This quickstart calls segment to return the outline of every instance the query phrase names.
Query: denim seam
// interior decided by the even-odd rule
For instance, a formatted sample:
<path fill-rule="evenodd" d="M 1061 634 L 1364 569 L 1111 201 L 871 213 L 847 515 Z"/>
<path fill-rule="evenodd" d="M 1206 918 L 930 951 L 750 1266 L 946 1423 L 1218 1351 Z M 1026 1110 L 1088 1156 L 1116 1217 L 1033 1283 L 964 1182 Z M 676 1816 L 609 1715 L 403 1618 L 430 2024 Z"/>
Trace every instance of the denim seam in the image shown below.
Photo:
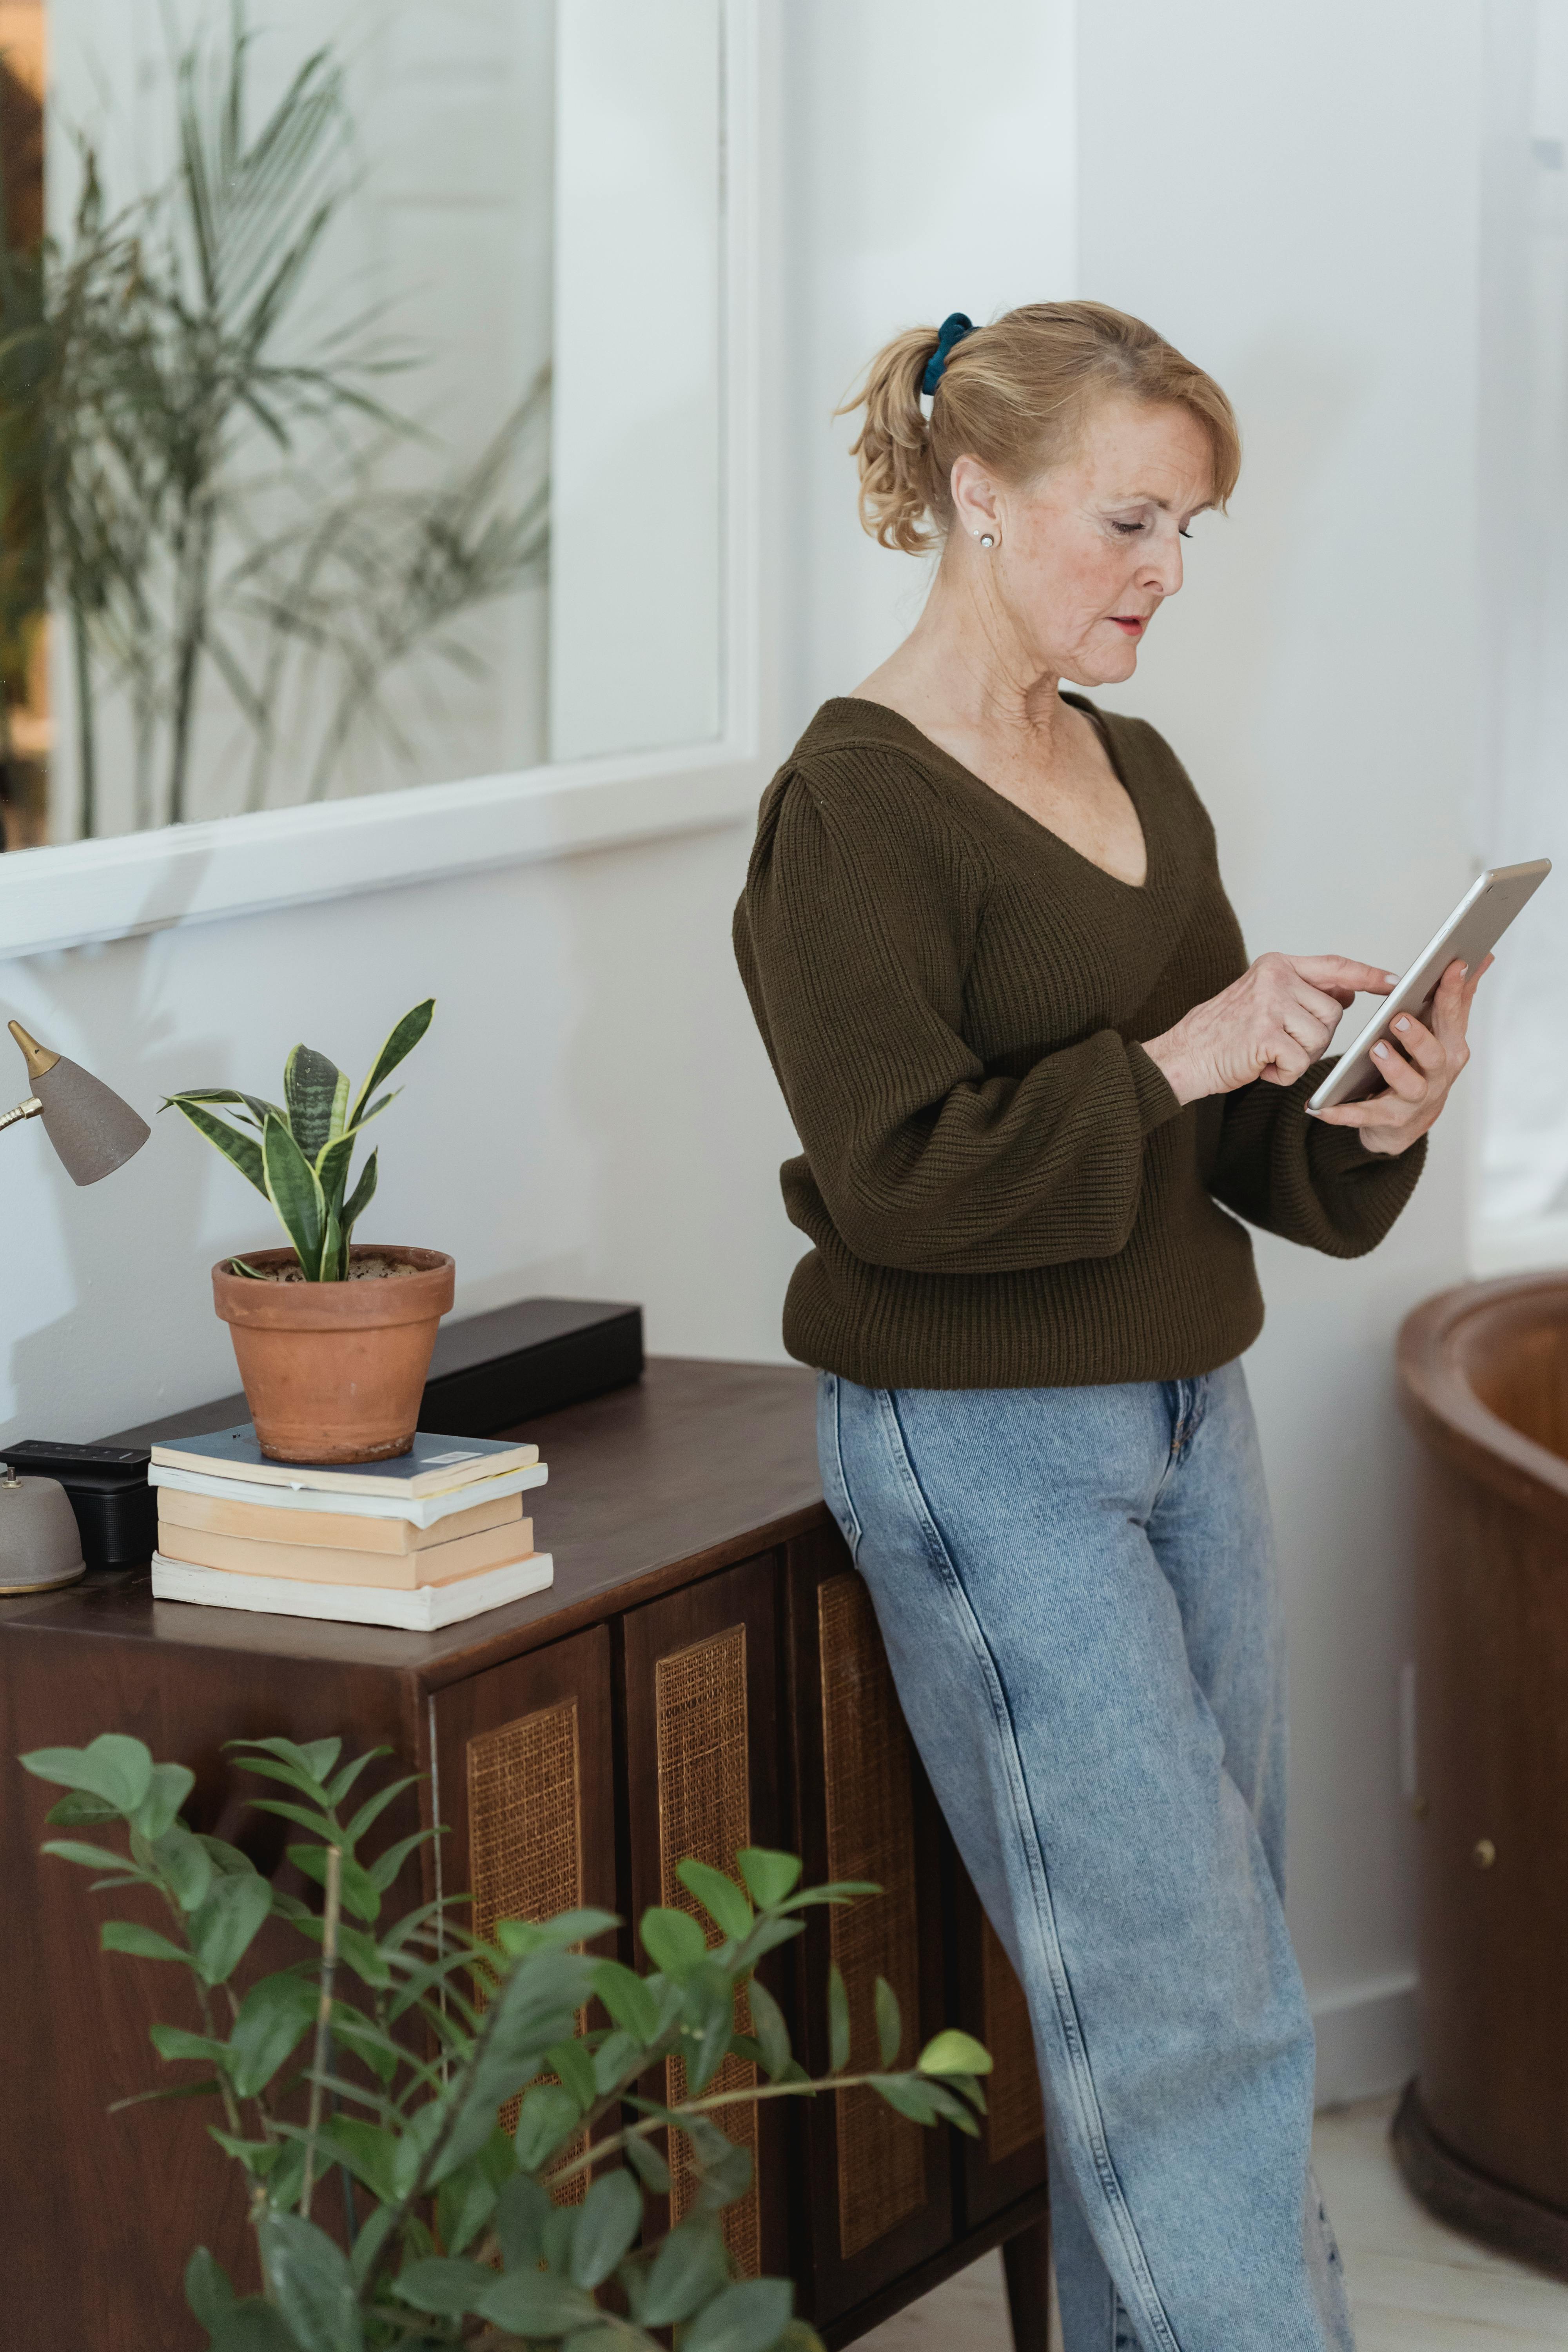
<path fill-rule="evenodd" d="M 1003 1748 L 1020 1843 L 1028 1863 L 1035 1898 L 1035 1918 L 1081 2113 L 1102 2197 L 1122 2241 L 1146 2305 L 1144 2319 L 1152 2328 L 1159 2352 L 1182 2352 L 1164 2309 L 1110 2150 L 1105 2124 L 1057 1931 L 1045 1857 L 1030 1804 L 1016 1733 L 999 1666 L 921 1486 L 905 1439 L 892 1391 L 875 1391 L 897 1475 L 905 1486 L 934 1567 L 952 1589 L 962 1610 L 962 1619 L 983 1672 Z M 1112 2322 L 1115 2326 L 1115 2290 L 1112 2286 Z"/>
<path fill-rule="evenodd" d="M 838 1486 L 853 1532 L 849 1544 L 851 1565 L 857 1565 L 863 1530 L 848 1487 L 843 1455 L 841 1423 L 842 1390 L 838 1379 L 834 1375 L 832 1403 L 832 1432 L 834 1465 L 837 1475 Z"/>

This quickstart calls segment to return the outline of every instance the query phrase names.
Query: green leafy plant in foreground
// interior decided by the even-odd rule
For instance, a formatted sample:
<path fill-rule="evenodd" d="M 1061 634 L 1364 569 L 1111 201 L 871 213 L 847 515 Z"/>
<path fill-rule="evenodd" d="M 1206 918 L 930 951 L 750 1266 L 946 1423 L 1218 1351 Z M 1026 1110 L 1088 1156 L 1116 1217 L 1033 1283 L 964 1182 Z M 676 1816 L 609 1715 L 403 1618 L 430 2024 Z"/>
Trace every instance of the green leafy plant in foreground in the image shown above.
<path fill-rule="evenodd" d="M 878 1979 L 875 2014 L 882 2071 L 850 2074 L 849 2003 L 836 1969 L 829 1977 L 830 2074 L 814 2081 L 795 2058 L 784 2013 L 754 1973 L 765 1955 L 801 1934 L 806 1909 L 878 1892 L 857 1882 L 801 1890 L 795 1857 L 759 1848 L 737 1854 L 738 1878 L 689 1859 L 678 1874 L 712 1928 L 684 1909 L 650 1908 L 639 1925 L 648 1973 L 583 1949 L 621 1925 L 606 1912 L 574 1910 L 540 1923 L 500 1921 L 489 1939 L 455 1925 L 448 1897 L 383 1925 L 381 1902 L 427 1830 L 366 1859 L 367 1835 L 413 1780 L 395 1777 L 364 1798 L 359 1778 L 384 1748 L 340 1763 L 341 1741 L 231 1741 L 246 1767 L 288 1790 L 257 1802 L 306 1832 L 287 1854 L 323 1895 L 320 1912 L 274 1888 L 237 1847 L 189 1829 L 180 1817 L 194 1775 L 112 1733 L 79 1750 L 49 1748 L 21 1758 L 26 1770 L 68 1790 L 47 1818 L 67 1834 L 43 1850 L 161 1899 L 163 1927 L 111 1919 L 100 1931 L 103 1948 L 184 1970 L 193 2025 L 150 2027 L 159 2055 L 199 2069 L 195 2077 L 142 2098 L 212 2097 L 223 2111 L 211 2137 L 247 2173 L 264 2292 L 241 2296 L 206 2248 L 190 2256 L 185 2293 L 216 2352 L 367 2352 L 562 2346 L 564 2352 L 656 2352 L 656 2331 L 672 2330 L 677 2352 L 806 2352 L 818 2339 L 794 2314 L 790 2282 L 736 2275 L 719 2216 L 751 2186 L 751 2158 L 716 2120 L 730 2106 L 864 2084 L 912 2120 L 976 2132 L 989 2054 L 966 2034 L 943 2032 L 900 2072 L 901 2018 L 890 1987 Z M 643 2244 L 645 2196 L 665 2197 L 671 2177 L 658 2138 L 679 2134 L 689 2147 L 694 2208 L 658 2242 Z M 237 1972 L 264 1923 L 280 1917 L 314 1948 L 295 1965 L 236 1989 Z M 342 2172 L 346 2248 L 311 2216 L 327 2170 Z M 638 2092 L 650 2068 L 680 2057 L 689 2095 L 666 2105 Z M 745 2091 L 711 2088 L 727 2054 L 752 2062 L 763 2078 Z M 129 1832 L 125 1853 L 76 1835 L 112 1824 Z M 737 1997 L 744 1991 L 752 2031 L 736 2031 Z M 609 2023 L 584 2027 L 593 2001 Z M 499 2115 L 520 2099 L 511 2130 Z"/>
<path fill-rule="evenodd" d="M 424 1036 L 433 1016 L 434 999 L 426 999 L 401 1018 L 384 1044 L 363 1085 L 351 1101 L 351 1080 L 326 1055 L 300 1043 L 285 1062 L 283 1105 L 230 1088 L 191 1088 L 166 1097 L 162 1108 L 175 1108 L 270 1202 L 293 1245 L 306 1280 L 328 1282 L 349 1278 L 352 1232 L 376 1191 L 377 1153 L 372 1150 L 351 1192 L 348 1188 L 351 1159 L 361 1131 L 388 1106 L 400 1088 L 372 1096 Z M 232 1124 L 209 1107 L 218 1104 L 239 1106 Z M 254 1273 L 242 1258 L 229 1261 L 239 1275 Z"/>

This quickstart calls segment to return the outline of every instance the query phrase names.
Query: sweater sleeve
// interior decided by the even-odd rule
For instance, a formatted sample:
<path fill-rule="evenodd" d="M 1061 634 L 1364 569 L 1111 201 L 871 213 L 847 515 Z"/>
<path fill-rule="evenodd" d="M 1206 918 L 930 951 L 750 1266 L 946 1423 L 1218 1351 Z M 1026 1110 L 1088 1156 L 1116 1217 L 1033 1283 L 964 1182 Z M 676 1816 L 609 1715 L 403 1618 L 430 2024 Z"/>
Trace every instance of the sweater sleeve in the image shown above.
<path fill-rule="evenodd" d="M 1426 1160 L 1425 1136 L 1395 1159 L 1368 1152 L 1355 1129 L 1324 1126 L 1306 1116 L 1304 1106 L 1332 1066 L 1331 1058 L 1318 1064 L 1288 1089 L 1258 1081 L 1225 1097 L 1217 1155 L 1206 1182 L 1213 1196 L 1255 1226 L 1333 1256 L 1350 1259 L 1368 1253 L 1384 1238 L 1412 1193 Z"/>
<path fill-rule="evenodd" d="M 990 1073 L 961 1034 L 964 977 L 980 885 L 953 872 L 953 850 L 923 835 L 917 814 L 875 794 L 817 793 L 797 771 L 782 781 L 765 811 L 736 924 L 736 952 L 813 1177 L 841 1239 L 864 1262 L 898 1269 L 960 1273 L 1005 1272 L 1121 1252 L 1140 1206 L 1144 1138 L 1181 1108 L 1162 1074 L 1138 1045 L 1102 1029 L 1015 1074 Z"/>

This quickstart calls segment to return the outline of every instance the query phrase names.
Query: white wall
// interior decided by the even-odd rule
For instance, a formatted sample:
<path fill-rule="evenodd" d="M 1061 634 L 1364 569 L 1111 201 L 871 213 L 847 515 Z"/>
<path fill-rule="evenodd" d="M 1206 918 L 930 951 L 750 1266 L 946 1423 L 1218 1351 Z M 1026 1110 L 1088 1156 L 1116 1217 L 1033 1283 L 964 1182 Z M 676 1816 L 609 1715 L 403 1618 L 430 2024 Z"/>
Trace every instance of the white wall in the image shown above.
<path fill-rule="evenodd" d="M 961 42 L 933 0 L 789 0 L 785 28 L 787 538 L 780 546 L 788 720 L 857 681 L 919 608 L 920 570 L 858 538 L 835 402 L 883 334 L 906 322 L 1080 289 L 1144 311 L 1219 374 L 1240 405 L 1249 456 L 1232 520 L 1199 526 L 1188 593 L 1161 621 L 1123 702 L 1168 730 L 1216 815 L 1227 877 L 1253 946 L 1338 947 L 1397 961 L 1464 875 L 1471 747 L 1476 16 L 1468 0 L 1329 1 L 1310 18 L 1216 0 L 1174 13 L 1153 0 L 1083 9 L 1076 113 L 1067 0 L 973 0 Z M 375 1234 L 453 1248 L 464 1307 L 549 1289 L 643 1298 L 656 1349 L 776 1358 L 778 1301 L 799 1244 L 777 1210 L 774 1171 L 791 1139 L 731 964 L 726 929 L 747 845 L 741 829 L 0 967 L 0 1007 L 121 1083 L 148 1110 L 166 1086 L 233 1078 L 265 1087 L 298 1035 L 361 1064 L 391 1017 L 428 987 L 441 1006 L 386 1127 Z M 1405 1647 L 1405 1496 L 1415 1466 L 1392 1410 L 1391 1341 L 1406 1306 L 1461 1275 L 1462 1112 L 1455 1110 L 1411 1210 L 1383 1253 L 1349 1268 L 1264 1244 L 1269 1326 L 1250 1360 L 1284 1542 L 1295 1685 L 1294 1921 L 1321 2024 L 1328 2085 L 1347 2092 L 1394 2079 L 1407 2058 L 1411 1834 L 1397 1792 L 1394 1686 Z M 232 1374 L 205 1282 L 213 1257 L 262 1235 L 247 1194 L 192 1135 L 164 1118 L 142 1159 L 94 1192 L 73 1193 L 33 1127 L 0 1139 L 10 1250 L 0 1312 L 0 1423 L 12 1434 L 84 1435 L 211 1393 Z"/>

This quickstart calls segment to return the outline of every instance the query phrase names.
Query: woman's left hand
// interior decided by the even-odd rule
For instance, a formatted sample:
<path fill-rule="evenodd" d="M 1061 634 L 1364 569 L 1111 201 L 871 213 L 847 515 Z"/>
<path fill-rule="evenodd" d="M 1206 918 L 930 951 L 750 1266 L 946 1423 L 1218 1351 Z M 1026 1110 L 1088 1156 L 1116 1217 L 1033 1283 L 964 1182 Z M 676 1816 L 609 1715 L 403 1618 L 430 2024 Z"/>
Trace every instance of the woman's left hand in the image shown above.
<path fill-rule="evenodd" d="M 1475 991 L 1494 960 L 1489 953 L 1472 973 L 1458 960 L 1446 970 L 1433 1003 L 1430 1028 L 1412 1014 L 1398 1015 L 1392 1026 L 1392 1042 L 1373 1046 L 1373 1058 L 1386 1083 L 1386 1093 L 1318 1114 L 1322 1123 L 1360 1129 L 1363 1144 L 1369 1150 L 1394 1157 L 1403 1152 L 1433 1125 L 1445 1105 L 1450 1088 L 1470 1057 L 1466 1034 Z"/>

